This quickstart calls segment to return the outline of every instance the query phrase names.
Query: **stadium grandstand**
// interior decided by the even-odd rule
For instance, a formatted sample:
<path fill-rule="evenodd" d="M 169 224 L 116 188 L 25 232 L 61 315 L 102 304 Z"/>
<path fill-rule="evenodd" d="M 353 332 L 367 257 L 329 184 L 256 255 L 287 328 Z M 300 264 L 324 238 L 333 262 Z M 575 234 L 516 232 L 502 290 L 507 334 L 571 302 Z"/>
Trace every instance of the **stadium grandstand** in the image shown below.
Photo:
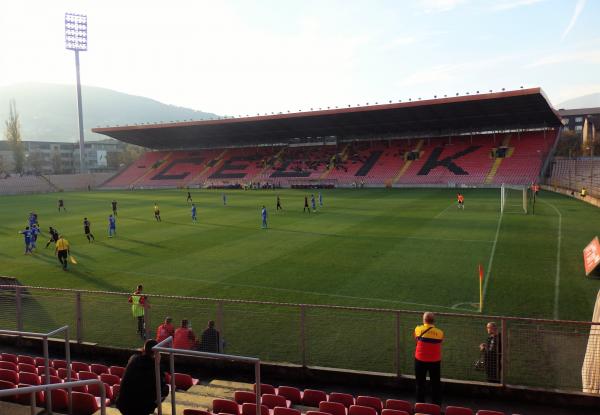
<path fill-rule="evenodd" d="M 251 183 L 270 186 L 292 187 L 296 185 L 330 187 L 368 186 L 373 187 L 430 186 L 499 186 L 503 183 L 525 185 L 538 181 L 543 167 L 558 137 L 560 118 L 539 88 L 426 100 L 259 116 L 164 124 L 97 128 L 93 131 L 122 141 L 151 149 L 124 171 L 104 184 L 104 188 L 241 187 Z"/>
<path fill-rule="evenodd" d="M 163 316 L 208 315 L 228 341 L 219 345 L 220 354 L 174 349 L 169 338 L 159 344 L 156 370 L 166 372 L 171 394 L 155 413 L 193 415 L 492 415 L 564 413 L 596 415 L 600 402 L 597 384 L 593 384 L 600 347 L 597 322 L 487 315 L 452 306 L 439 313 L 449 340 L 444 343 L 443 373 L 444 405 L 414 401 L 414 325 L 421 319 L 422 311 L 291 302 L 148 294 L 143 314 L 136 316 L 138 334 L 128 326 L 132 319 L 127 293 L 120 291 L 108 280 L 105 291 L 79 290 L 76 278 L 89 279 L 90 273 L 69 273 L 71 288 L 52 288 L 24 285 L 9 278 L 0 278 L 0 307 L 5 330 L 0 330 L 0 415 L 19 415 L 57 412 L 77 415 L 120 414 L 115 405 L 128 358 L 143 338 L 151 338 Z M 563 124 L 540 87 L 425 100 L 176 123 L 97 128 L 92 131 L 148 149 L 142 156 L 116 173 L 8 177 L 0 180 L 2 194 L 100 189 L 239 188 L 321 188 L 500 187 L 504 185 L 526 188 L 547 178 L 573 177 L 569 188 L 580 186 L 593 174 L 594 163 L 574 173 L 568 160 L 553 159 Z M 483 326 L 497 320 L 504 350 L 495 356 L 498 373 L 490 374 L 478 353 Z M 147 253 L 110 245 L 111 255 L 130 254 L 140 261 Z M 496 241 L 477 239 L 468 241 L 496 246 L 501 220 L 489 220 L 496 232 Z M 144 240 L 129 241 L 158 253 L 159 240 Z M 103 204 L 104 220 L 110 201 L 94 193 L 87 198 Z M 129 217 L 122 220 L 155 224 L 153 219 Z M 500 211 L 490 202 L 487 209 L 495 215 Z M 137 196 L 129 191 L 121 200 Z M 463 240 L 447 239 L 458 246 Z M 180 255 L 171 249 L 169 257 Z"/>

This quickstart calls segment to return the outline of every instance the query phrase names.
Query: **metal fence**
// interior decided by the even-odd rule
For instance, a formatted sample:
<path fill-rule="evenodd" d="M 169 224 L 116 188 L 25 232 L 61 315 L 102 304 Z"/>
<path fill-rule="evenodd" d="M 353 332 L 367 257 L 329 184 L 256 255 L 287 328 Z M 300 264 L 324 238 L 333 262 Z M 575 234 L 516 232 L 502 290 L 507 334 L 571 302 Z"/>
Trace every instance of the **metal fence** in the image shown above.
<path fill-rule="evenodd" d="M 185 318 L 193 322 L 193 329 L 199 336 L 208 320 L 214 320 L 225 342 L 224 352 L 231 355 L 255 356 L 262 361 L 275 362 L 402 375 L 412 375 L 414 371 L 414 347 L 413 330 L 421 321 L 421 312 L 413 311 L 218 299 L 157 295 L 148 295 L 145 318 L 148 335 L 153 336 L 157 326 L 169 315 L 176 322 Z M 495 321 L 500 330 L 503 349 L 500 357 L 501 383 L 505 384 L 568 391 L 582 391 L 581 370 L 592 325 L 598 323 L 489 316 L 470 314 L 437 313 L 436 325 L 446 333 L 443 348 L 442 377 L 455 380 L 487 382 L 486 372 L 474 364 L 481 357 L 479 347 L 487 339 L 486 322 Z M 137 321 L 132 315 L 127 293 L 0 285 L 0 328 L 33 331 L 44 331 L 57 326 L 70 325 L 76 340 L 117 347 L 140 347 L 143 341 L 137 332 Z"/>

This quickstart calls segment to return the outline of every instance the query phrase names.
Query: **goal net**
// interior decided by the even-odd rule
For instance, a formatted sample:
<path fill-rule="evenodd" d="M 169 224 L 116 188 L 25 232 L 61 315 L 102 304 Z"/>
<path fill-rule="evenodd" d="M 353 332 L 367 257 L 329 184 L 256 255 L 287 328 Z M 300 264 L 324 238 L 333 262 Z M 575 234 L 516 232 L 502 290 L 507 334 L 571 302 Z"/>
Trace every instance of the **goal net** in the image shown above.
<path fill-rule="evenodd" d="M 520 186 L 501 185 L 501 213 L 521 213 L 528 214 L 529 196 L 528 187 Z"/>

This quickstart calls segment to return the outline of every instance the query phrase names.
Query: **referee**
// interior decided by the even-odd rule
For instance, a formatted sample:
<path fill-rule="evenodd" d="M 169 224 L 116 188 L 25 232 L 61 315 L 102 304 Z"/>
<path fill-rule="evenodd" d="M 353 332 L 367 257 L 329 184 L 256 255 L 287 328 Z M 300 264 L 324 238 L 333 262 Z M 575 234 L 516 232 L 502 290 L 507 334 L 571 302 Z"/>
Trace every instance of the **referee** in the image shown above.
<path fill-rule="evenodd" d="M 65 239 L 63 235 L 60 235 L 56 243 L 55 251 L 59 261 L 62 265 L 63 270 L 65 271 L 67 270 L 69 250 L 70 250 L 69 242 Z"/>

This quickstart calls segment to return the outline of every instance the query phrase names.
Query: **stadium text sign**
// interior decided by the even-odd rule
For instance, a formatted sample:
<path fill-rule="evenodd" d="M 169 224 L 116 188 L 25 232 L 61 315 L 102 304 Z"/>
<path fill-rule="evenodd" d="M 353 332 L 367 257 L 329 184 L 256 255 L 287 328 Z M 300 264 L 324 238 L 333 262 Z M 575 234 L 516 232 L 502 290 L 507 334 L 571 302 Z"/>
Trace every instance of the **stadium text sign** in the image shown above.
<path fill-rule="evenodd" d="M 586 247 L 583 251 L 584 266 L 585 268 L 586 276 L 589 276 L 600 263 L 600 242 L 596 236 Z"/>

